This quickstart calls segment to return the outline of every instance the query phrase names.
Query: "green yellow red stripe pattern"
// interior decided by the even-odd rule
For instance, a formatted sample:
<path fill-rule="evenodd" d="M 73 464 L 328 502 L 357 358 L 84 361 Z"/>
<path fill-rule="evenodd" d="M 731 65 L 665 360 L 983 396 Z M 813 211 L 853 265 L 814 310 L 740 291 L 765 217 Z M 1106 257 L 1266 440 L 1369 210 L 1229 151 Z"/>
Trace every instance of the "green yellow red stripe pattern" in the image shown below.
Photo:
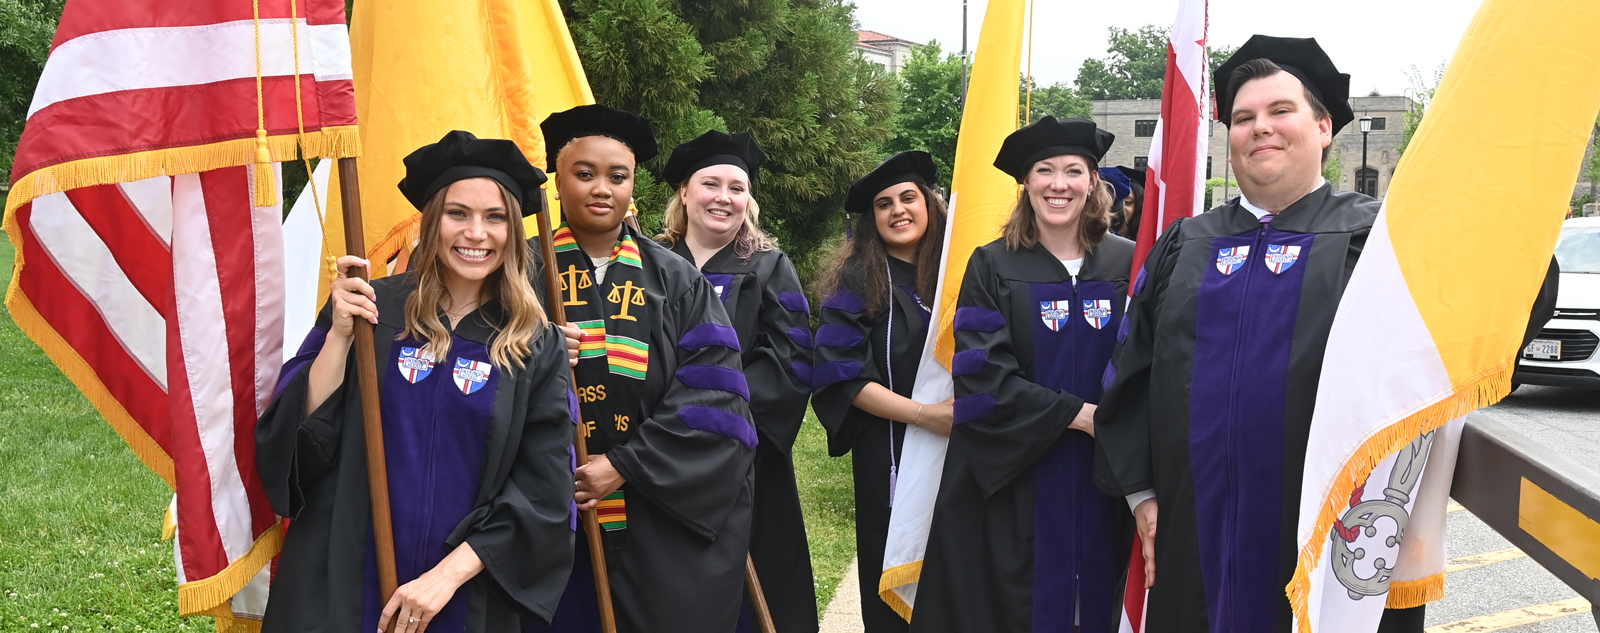
<path fill-rule="evenodd" d="M 606 334 L 605 351 L 611 373 L 622 375 L 641 380 L 646 378 L 648 366 L 648 344 L 628 337 Z"/>
<path fill-rule="evenodd" d="M 573 251 L 579 249 L 572 232 L 568 224 L 564 222 L 555 230 L 555 237 L 553 242 L 555 252 L 561 252 Z"/>
<path fill-rule="evenodd" d="M 624 231 L 614 248 L 612 255 L 612 260 L 638 268 L 642 268 L 639 248 L 631 235 Z M 572 232 L 567 223 L 563 222 L 555 231 L 554 248 L 557 253 L 578 250 L 579 246 L 576 242 Z"/>
<path fill-rule="evenodd" d="M 596 511 L 601 528 L 606 531 L 613 531 L 627 528 L 626 504 L 623 491 L 618 490 L 603 498 L 597 506 Z"/>
<path fill-rule="evenodd" d="M 571 323 L 583 331 L 580 341 L 579 354 L 580 359 L 604 357 L 607 353 L 605 344 L 606 338 L 604 320 L 599 320 L 575 322 Z"/>

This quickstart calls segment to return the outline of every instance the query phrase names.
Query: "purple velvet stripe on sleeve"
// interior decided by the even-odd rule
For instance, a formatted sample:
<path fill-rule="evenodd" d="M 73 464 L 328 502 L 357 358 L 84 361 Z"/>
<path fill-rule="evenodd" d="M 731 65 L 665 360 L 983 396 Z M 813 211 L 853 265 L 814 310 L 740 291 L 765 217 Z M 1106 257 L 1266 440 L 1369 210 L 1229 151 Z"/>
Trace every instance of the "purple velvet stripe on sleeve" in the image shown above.
<path fill-rule="evenodd" d="M 804 328 L 790 328 L 787 334 L 796 345 L 809 349 L 813 348 L 813 339 L 810 331 Z"/>
<path fill-rule="evenodd" d="M 826 386 L 838 382 L 856 379 L 861 373 L 863 366 L 859 361 L 829 361 L 816 366 L 812 372 L 812 387 L 814 392 Z"/>
<path fill-rule="evenodd" d="M 1101 384 L 1102 392 L 1107 391 L 1114 380 L 1116 376 L 1116 369 L 1114 363 L 1108 361 L 1106 368 L 1103 374 Z"/>
<path fill-rule="evenodd" d="M 996 400 L 988 393 L 978 393 L 959 398 L 953 403 L 954 411 L 954 424 L 960 424 L 985 418 L 992 414 L 997 405 Z"/>
<path fill-rule="evenodd" d="M 813 370 L 811 365 L 800 361 L 796 361 L 791 363 L 791 367 L 798 379 L 804 384 L 808 386 L 812 384 L 813 374 Z"/>
<path fill-rule="evenodd" d="M 569 408 L 569 414 L 572 422 L 575 427 L 580 424 L 581 416 L 578 397 L 570 388 L 567 393 Z M 575 499 L 569 502 L 569 528 L 575 532 L 578 528 L 578 519 L 579 513 Z M 571 466 L 575 476 L 577 465 L 575 450 L 575 446 L 569 442 L 568 449 Z"/>
<path fill-rule="evenodd" d="M 1142 265 L 1133 287 L 1133 296 L 1139 296 L 1142 292 L 1147 279 L 1147 269 Z"/>
<path fill-rule="evenodd" d="M 749 402 L 750 396 L 746 378 L 742 372 L 730 368 L 711 365 L 682 365 L 676 373 L 677 378 L 689 387 L 700 389 L 714 389 L 737 394 Z"/>
<path fill-rule="evenodd" d="M 965 306 L 957 309 L 954 321 L 954 329 L 992 333 L 1006 326 L 1006 322 L 1003 314 L 996 310 L 973 306 Z"/>
<path fill-rule="evenodd" d="M 850 348 L 856 347 L 865 342 L 865 335 L 859 330 L 849 326 L 834 324 L 824 324 L 819 327 L 816 334 L 815 345 L 820 346 Z"/>
<path fill-rule="evenodd" d="M 953 356 L 951 373 L 953 377 L 958 377 L 978 373 L 988 361 L 988 356 L 986 351 L 982 349 L 973 349 L 958 352 Z"/>
<path fill-rule="evenodd" d="M 1128 336 L 1133 315 L 1129 314 L 1125 314 L 1124 317 L 1118 327 L 1117 339 L 1117 343 L 1121 344 L 1126 342 Z"/>
<path fill-rule="evenodd" d="M 286 362 L 281 370 L 279 379 L 273 393 L 274 398 L 286 387 L 300 369 L 307 366 L 313 361 L 325 342 L 328 330 L 318 327 L 313 327 L 308 333 L 296 355 Z"/>
<path fill-rule="evenodd" d="M 835 309 L 850 313 L 859 313 L 863 312 L 865 308 L 864 303 L 861 297 L 852 292 L 845 290 L 837 290 L 825 299 L 822 307 Z"/>
<path fill-rule="evenodd" d="M 795 292 L 785 292 L 780 294 L 779 299 L 779 304 L 790 311 L 807 314 L 809 315 L 810 311 L 808 300 L 803 293 Z"/>
<path fill-rule="evenodd" d="M 749 450 L 753 450 L 759 443 L 754 429 L 746 419 L 738 415 L 702 405 L 687 405 L 680 411 L 679 418 L 690 428 L 712 432 L 737 439 Z"/>
<path fill-rule="evenodd" d="M 696 350 L 707 346 L 718 345 L 730 348 L 736 351 L 742 351 L 738 339 L 737 334 L 733 327 L 714 323 L 704 323 L 697 326 L 684 335 L 680 341 L 680 346 L 689 350 Z"/>

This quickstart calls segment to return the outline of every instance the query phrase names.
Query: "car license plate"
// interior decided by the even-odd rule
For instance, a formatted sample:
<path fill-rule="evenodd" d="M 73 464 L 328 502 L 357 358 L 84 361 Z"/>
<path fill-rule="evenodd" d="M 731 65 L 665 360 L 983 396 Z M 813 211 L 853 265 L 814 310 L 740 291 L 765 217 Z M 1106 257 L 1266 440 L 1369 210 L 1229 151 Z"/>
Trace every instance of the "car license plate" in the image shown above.
<path fill-rule="evenodd" d="M 1524 357 L 1537 360 L 1559 360 L 1561 352 L 1561 340 L 1539 339 L 1535 339 L 1528 344 L 1523 353 Z"/>

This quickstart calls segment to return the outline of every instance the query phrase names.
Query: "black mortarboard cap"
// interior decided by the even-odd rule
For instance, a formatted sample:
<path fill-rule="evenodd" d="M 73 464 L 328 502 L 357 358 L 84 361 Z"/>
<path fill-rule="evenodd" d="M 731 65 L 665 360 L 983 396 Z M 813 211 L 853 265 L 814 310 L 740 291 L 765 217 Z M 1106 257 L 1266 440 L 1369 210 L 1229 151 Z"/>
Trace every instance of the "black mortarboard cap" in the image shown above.
<path fill-rule="evenodd" d="M 752 181 L 756 179 L 760 166 L 764 163 L 766 156 L 750 132 L 739 132 L 731 134 L 716 130 L 711 130 L 696 138 L 679 145 L 673 151 L 662 173 L 664 180 L 675 185 L 683 182 L 700 170 L 710 166 L 726 164 L 736 166 L 744 170 Z"/>
<path fill-rule="evenodd" d="M 638 163 L 646 162 L 656 157 L 659 153 L 653 125 L 649 119 L 621 110 L 597 104 L 590 104 L 576 107 L 549 115 L 540 125 L 546 143 L 548 172 L 556 172 L 556 159 L 561 149 L 574 139 L 590 136 L 602 136 L 614 139 L 629 147 Z"/>
<path fill-rule="evenodd" d="M 1125 166 L 1117 166 L 1116 169 L 1122 172 L 1132 183 L 1139 185 L 1142 189 L 1145 185 L 1146 177 L 1145 171 Z"/>
<path fill-rule="evenodd" d="M 1340 72 L 1314 38 L 1286 38 L 1257 35 L 1253 36 L 1216 70 L 1214 77 L 1217 83 L 1217 118 L 1231 128 L 1231 114 L 1235 93 L 1229 89 L 1231 73 L 1246 62 L 1256 59 L 1267 59 L 1298 79 L 1327 109 L 1332 119 L 1332 133 L 1336 134 L 1355 118 L 1349 103 L 1350 76 Z"/>
<path fill-rule="evenodd" d="M 403 159 L 407 174 L 398 185 L 403 195 L 419 210 L 438 192 L 456 181 L 477 177 L 492 178 L 517 197 L 524 217 L 537 211 L 537 205 L 527 203 L 547 179 L 545 173 L 531 164 L 522 151 L 513 141 L 501 139 L 480 139 L 469 132 L 457 130 L 448 133 L 437 142 L 417 149 Z"/>
<path fill-rule="evenodd" d="M 1071 154 L 1093 158 L 1097 165 L 1114 142 L 1114 134 L 1097 128 L 1094 122 L 1086 119 L 1076 118 L 1057 119 L 1047 115 L 1036 122 L 1017 130 L 1006 137 L 993 165 L 1022 183 L 1031 166 L 1041 160 L 1055 156 Z"/>
<path fill-rule="evenodd" d="M 871 211 L 873 200 L 878 193 L 891 186 L 908 182 L 914 182 L 930 187 L 937 187 L 939 178 L 938 169 L 930 153 L 913 150 L 899 153 L 889 158 L 869 173 L 850 185 L 845 201 L 845 211 L 852 214 Z"/>

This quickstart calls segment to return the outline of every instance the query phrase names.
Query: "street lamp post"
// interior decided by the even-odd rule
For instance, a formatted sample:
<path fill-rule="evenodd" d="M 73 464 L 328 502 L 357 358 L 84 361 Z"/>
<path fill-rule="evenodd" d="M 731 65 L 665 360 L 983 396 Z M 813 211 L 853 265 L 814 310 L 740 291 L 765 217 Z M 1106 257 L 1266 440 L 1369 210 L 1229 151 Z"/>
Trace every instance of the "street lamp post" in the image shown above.
<path fill-rule="evenodd" d="M 1360 129 L 1363 139 L 1363 151 L 1362 168 L 1358 175 L 1358 185 L 1362 192 L 1372 197 L 1376 198 L 1376 186 L 1368 187 L 1366 177 L 1368 169 L 1367 159 L 1368 141 L 1368 135 L 1371 131 L 1372 119 L 1368 114 L 1364 113 L 1360 120 Z"/>

